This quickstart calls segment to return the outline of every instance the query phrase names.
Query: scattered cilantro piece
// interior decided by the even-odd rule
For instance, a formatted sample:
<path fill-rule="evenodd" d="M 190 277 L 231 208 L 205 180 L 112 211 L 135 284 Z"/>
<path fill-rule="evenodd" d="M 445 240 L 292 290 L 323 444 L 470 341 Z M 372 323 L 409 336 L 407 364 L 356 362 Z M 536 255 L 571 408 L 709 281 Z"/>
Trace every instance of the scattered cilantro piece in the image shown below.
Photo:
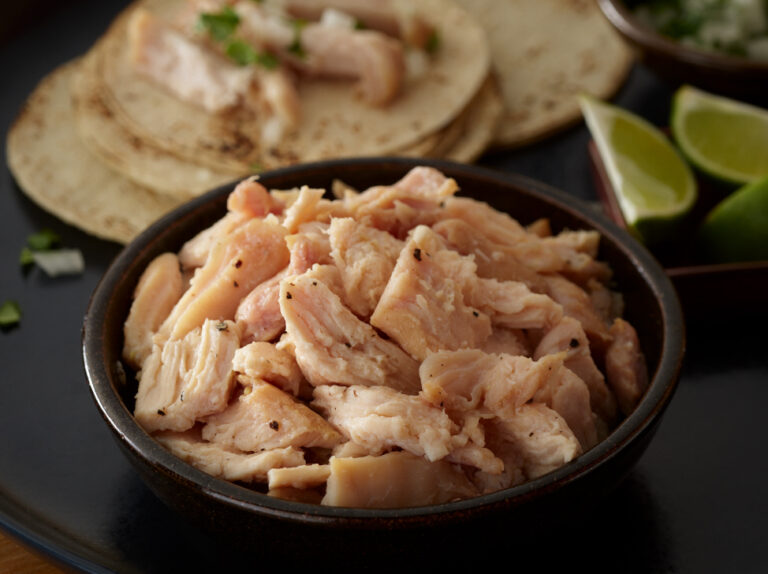
<path fill-rule="evenodd" d="M 287 51 L 302 59 L 306 57 L 306 53 L 301 42 L 301 36 L 303 28 L 307 25 L 307 21 L 302 19 L 294 19 L 292 22 L 294 33 L 294 37 L 292 43 L 288 46 Z"/>
<path fill-rule="evenodd" d="M 275 56 L 268 52 L 258 52 L 254 47 L 247 43 L 239 40 L 234 40 L 229 42 L 226 48 L 226 54 L 236 63 L 241 66 L 257 64 L 267 69 L 275 69 L 280 63 Z"/>
<path fill-rule="evenodd" d="M 34 251 L 42 251 L 49 250 L 60 245 L 61 241 L 60 236 L 50 229 L 43 229 L 38 232 L 32 234 L 27 237 L 27 244 L 28 248 Z"/>
<path fill-rule="evenodd" d="M 21 318 L 21 309 L 18 303 L 12 300 L 6 300 L 0 307 L 0 326 L 6 327 L 14 325 L 19 323 Z"/>
<path fill-rule="evenodd" d="M 363 21 L 357 18 L 355 18 L 354 25 L 354 29 L 357 30 L 365 30 L 368 28 L 367 27 Z"/>
<path fill-rule="evenodd" d="M 236 63 L 241 66 L 246 66 L 256 63 L 258 54 L 252 46 L 240 40 L 234 40 L 227 45 L 226 50 L 226 54 Z"/>
<path fill-rule="evenodd" d="M 258 54 L 257 63 L 263 67 L 270 70 L 275 69 L 279 66 L 279 61 L 276 56 L 268 52 L 263 52 Z"/>
<path fill-rule="evenodd" d="M 217 13 L 201 13 L 199 17 L 199 27 L 208 32 L 212 39 L 219 42 L 222 42 L 230 38 L 240 23 L 240 19 L 237 14 L 231 7 L 227 6 Z"/>
<path fill-rule="evenodd" d="M 25 267 L 34 263 L 34 255 L 32 250 L 28 246 L 24 246 L 21 251 L 19 258 L 19 262 L 22 267 Z"/>
<path fill-rule="evenodd" d="M 436 53 L 439 48 L 441 43 L 441 39 L 439 34 L 437 30 L 434 30 L 430 35 L 427 40 L 425 47 L 425 49 L 428 54 L 432 54 Z"/>

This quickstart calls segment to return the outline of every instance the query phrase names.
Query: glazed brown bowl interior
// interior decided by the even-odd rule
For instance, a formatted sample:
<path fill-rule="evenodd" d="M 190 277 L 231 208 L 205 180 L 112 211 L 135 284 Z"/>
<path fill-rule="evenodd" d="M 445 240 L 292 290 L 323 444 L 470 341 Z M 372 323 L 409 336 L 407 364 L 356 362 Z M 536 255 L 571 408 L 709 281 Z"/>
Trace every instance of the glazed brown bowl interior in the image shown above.
<path fill-rule="evenodd" d="M 617 31 L 635 50 L 640 60 L 649 68 L 674 85 L 690 84 L 715 93 L 760 103 L 768 102 L 768 94 L 766 90 L 768 83 L 768 62 L 762 62 L 688 46 L 655 31 L 638 20 L 627 6 L 627 2 L 620 0 L 598 0 L 598 4 L 605 17 Z"/>
<path fill-rule="evenodd" d="M 288 189 L 300 185 L 329 188 L 333 179 L 340 179 L 361 190 L 375 184 L 393 183 L 415 165 L 433 165 L 458 181 L 462 194 L 482 200 L 526 223 L 547 216 L 555 232 L 568 227 L 597 229 L 602 235 L 600 258 L 610 263 L 615 273 L 616 287 L 625 295 L 626 307 L 625 317 L 636 326 L 653 381 L 638 407 L 605 441 L 560 469 L 523 485 L 470 499 L 438 505 L 396 509 L 335 508 L 280 500 L 208 475 L 178 459 L 152 439 L 136 422 L 131 414 L 137 383 L 121 364 L 122 331 L 135 285 L 147 264 L 159 253 L 178 250 L 185 241 L 224 215 L 226 198 L 233 185 L 221 187 L 177 209 L 145 231 L 117 257 L 93 293 L 83 327 L 83 347 L 85 370 L 95 402 L 121 448 L 153 491 L 167 504 L 210 531 L 235 537 L 262 536 L 260 529 L 285 530 L 287 536 L 319 542 L 327 532 L 369 532 L 424 531 L 426 527 L 476 524 L 478 520 L 502 520 L 506 528 L 520 527 L 530 531 L 532 520 L 544 523 L 576 504 L 582 504 L 608 491 L 624 477 L 646 447 L 675 388 L 684 350 L 683 318 L 674 288 L 656 261 L 640 245 L 591 206 L 527 178 L 457 164 L 419 160 L 382 158 L 331 161 L 287 168 L 263 174 L 261 181 L 268 188 Z M 376 537 L 370 542 L 379 548 L 389 538 Z"/>

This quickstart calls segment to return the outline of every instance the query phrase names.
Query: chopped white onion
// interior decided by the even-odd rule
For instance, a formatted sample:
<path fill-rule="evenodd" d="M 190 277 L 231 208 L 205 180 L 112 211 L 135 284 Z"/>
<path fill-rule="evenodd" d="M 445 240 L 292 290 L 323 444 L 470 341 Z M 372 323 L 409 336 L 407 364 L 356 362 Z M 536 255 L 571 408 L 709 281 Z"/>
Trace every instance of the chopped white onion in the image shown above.
<path fill-rule="evenodd" d="M 78 249 L 60 249 L 52 251 L 41 251 L 33 252 L 33 259 L 36 265 L 40 267 L 47 275 L 51 276 L 79 274 L 83 272 L 85 267 L 82 252 Z"/>
<path fill-rule="evenodd" d="M 347 29 L 351 30 L 355 29 L 356 23 L 356 19 L 344 12 L 333 8 L 328 8 L 323 11 L 320 22 L 321 25 L 333 28 Z"/>

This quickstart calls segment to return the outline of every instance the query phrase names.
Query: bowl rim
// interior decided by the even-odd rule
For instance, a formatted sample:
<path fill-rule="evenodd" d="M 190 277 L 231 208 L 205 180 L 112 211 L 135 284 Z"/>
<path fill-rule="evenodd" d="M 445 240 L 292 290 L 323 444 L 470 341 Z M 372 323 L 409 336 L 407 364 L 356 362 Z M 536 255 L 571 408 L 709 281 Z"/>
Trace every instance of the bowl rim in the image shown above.
<path fill-rule="evenodd" d="M 145 461 L 187 485 L 224 504 L 241 508 L 260 516 L 312 524 L 364 526 L 369 519 L 396 520 L 399 524 L 416 523 L 438 516 L 475 514 L 494 507 L 515 505 L 565 487 L 604 464 L 623 448 L 645 433 L 666 408 L 677 387 L 685 348 L 685 328 L 681 306 L 673 285 L 659 264 L 647 250 L 590 204 L 536 180 L 517 174 L 443 160 L 394 157 L 376 157 L 330 160 L 296 165 L 265 172 L 259 177 L 267 182 L 278 177 L 296 176 L 316 170 L 337 170 L 349 167 L 376 169 L 386 165 L 405 170 L 418 165 L 428 165 L 447 172 L 461 184 L 461 177 L 487 181 L 531 195 L 577 217 L 610 239 L 635 268 L 658 301 L 664 332 L 657 369 L 644 396 L 633 412 L 621 422 L 605 440 L 567 464 L 541 477 L 513 487 L 467 499 L 434 505 L 388 509 L 368 509 L 324 506 L 278 499 L 212 476 L 183 461 L 164 448 L 137 423 L 119 395 L 110 368 L 101 360 L 105 337 L 105 318 L 111 303 L 111 293 L 131 264 L 143 253 L 151 252 L 151 243 L 168 230 L 170 223 L 204 210 L 208 204 L 231 191 L 239 179 L 219 187 L 182 205 L 161 218 L 140 234 L 116 256 L 96 286 L 89 301 L 81 332 L 83 365 L 92 397 L 103 419 L 121 444 Z"/>
<path fill-rule="evenodd" d="M 640 22 L 631 12 L 622 0 L 597 0 L 598 5 L 606 19 L 624 36 L 632 42 L 641 47 L 662 54 L 670 59 L 677 60 L 696 66 L 713 68 L 723 72 L 733 72 L 747 74 L 768 74 L 768 62 L 738 57 L 683 44 L 671 38 L 665 36 Z"/>

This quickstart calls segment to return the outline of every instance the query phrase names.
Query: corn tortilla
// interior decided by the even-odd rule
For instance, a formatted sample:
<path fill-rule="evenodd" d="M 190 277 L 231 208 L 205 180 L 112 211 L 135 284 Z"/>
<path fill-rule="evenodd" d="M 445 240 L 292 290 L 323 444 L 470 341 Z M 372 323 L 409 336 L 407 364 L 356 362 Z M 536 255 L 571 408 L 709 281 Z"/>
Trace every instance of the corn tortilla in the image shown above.
<path fill-rule="evenodd" d="M 593 0 L 456 0 L 479 21 L 487 33 L 491 48 L 493 68 L 499 79 L 505 110 L 494 140 L 494 146 L 511 147 L 520 146 L 546 137 L 581 120 L 578 94 L 588 93 L 602 99 L 610 98 L 623 83 L 632 65 L 632 53 L 610 26 Z"/>
<path fill-rule="evenodd" d="M 79 62 L 74 60 L 56 69 L 41 81 L 30 96 L 8 133 L 6 150 L 8 164 L 17 182 L 26 195 L 42 207 L 68 223 L 100 238 L 126 243 L 159 217 L 176 206 L 178 201 L 151 191 L 133 183 L 102 164 L 81 144 L 76 134 L 69 88 L 70 82 Z"/>

